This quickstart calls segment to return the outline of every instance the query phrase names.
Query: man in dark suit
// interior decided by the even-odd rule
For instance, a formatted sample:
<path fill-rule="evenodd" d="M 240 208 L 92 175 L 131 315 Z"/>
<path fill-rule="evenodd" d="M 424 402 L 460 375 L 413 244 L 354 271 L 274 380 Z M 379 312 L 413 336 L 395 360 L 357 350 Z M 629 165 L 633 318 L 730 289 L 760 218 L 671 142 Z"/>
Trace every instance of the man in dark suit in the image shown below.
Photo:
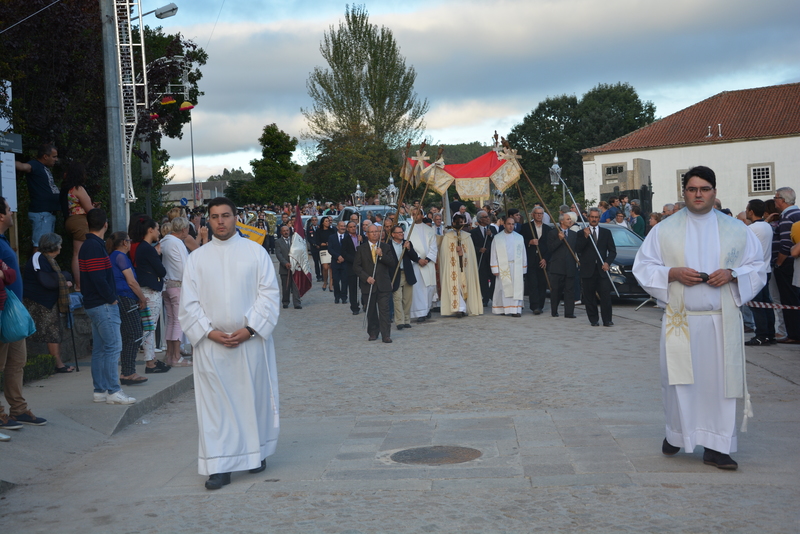
<path fill-rule="evenodd" d="M 331 257 L 331 266 L 333 282 L 333 287 L 335 303 L 347 303 L 347 266 L 344 258 L 342 254 L 342 247 L 343 241 L 346 237 L 346 221 L 339 221 L 337 224 L 337 233 L 331 235 L 328 241 L 328 251 Z"/>
<path fill-rule="evenodd" d="M 600 213 L 599 208 L 590 208 L 588 212 L 589 225 L 577 234 L 576 251 L 579 255 L 581 265 L 580 272 L 582 287 L 582 300 L 586 308 L 588 318 L 593 326 L 599 326 L 596 294 L 600 295 L 600 314 L 604 326 L 608 327 L 613 326 L 612 315 L 611 290 L 611 281 L 607 273 L 616 256 L 616 247 L 610 230 L 599 227 Z M 591 244 L 590 240 L 595 241 L 596 247 Z"/>
<path fill-rule="evenodd" d="M 316 216 L 312 216 L 309 220 L 306 230 L 306 240 L 310 247 L 310 250 L 314 265 L 317 281 L 322 281 L 320 253 L 320 248 L 317 243 L 316 234 L 319 228 L 318 224 L 318 220 Z"/>
<path fill-rule="evenodd" d="M 345 260 L 347 285 L 346 286 L 349 295 L 350 307 L 353 315 L 358 315 L 360 310 L 358 299 L 358 277 L 353 269 L 357 249 L 363 239 L 359 234 L 358 222 L 351 221 L 346 225 L 347 233 L 341 243 L 341 254 Z"/>
<path fill-rule="evenodd" d="M 542 313 L 548 287 L 548 279 L 546 275 L 547 264 L 550 258 L 550 253 L 548 245 L 548 236 L 552 229 L 549 225 L 543 224 L 544 211 L 542 207 L 536 206 L 531 213 L 531 223 L 523 225 L 522 234 L 526 247 L 528 266 L 526 277 L 530 307 L 534 315 L 538 315 Z"/>
<path fill-rule="evenodd" d="M 397 263 L 402 254 L 402 262 L 393 283 L 394 319 L 398 329 L 411 328 L 410 319 L 410 313 L 412 301 L 413 285 L 417 282 L 412 262 L 419 262 L 419 257 L 410 241 L 404 240 L 404 232 L 401 226 L 394 226 L 392 230 L 390 244 Z"/>
<path fill-rule="evenodd" d="M 282 303 L 284 308 L 288 308 L 289 302 L 289 296 L 291 292 L 294 309 L 301 309 L 301 303 L 298 289 L 292 277 L 290 258 L 291 243 L 293 238 L 290 234 L 290 228 L 287 224 L 280 227 L 281 236 L 277 238 L 275 246 L 276 250 L 276 255 L 279 265 L 279 273 L 281 280 Z"/>
<path fill-rule="evenodd" d="M 494 292 L 494 285 L 497 277 L 491 272 L 490 264 L 491 248 L 493 238 L 496 233 L 495 228 L 490 225 L 490 217 L 486 211 L 481 210 L 476 215 L 478 226 L 470 232 L 478 262 L 478 273 L 483 303 L 484 307 L 488 306 Z"/>
<path fill-rule="evenodd" d="M 551 293 L 550 300 L 552 317 L 558 317 L 558 307 L 560 300 L 564 299 L 564 313 L 566 318 L 576 318 L 574 311 L 575 297 L 574 284 L 577 273 L 576 262 L 570 249 L 575 250 L 577 234 L 570 230 L 573 221 L 569 215 L 562 213 L 559 217 L 559 225 L 547 234 L 547 244 L 549 252 L 549 260 L 547 264 L 547 270 L 551 286 Z M 529 260 L 529 272 L 531 265 Z"/>
<path fill-rule="evenodd" d="M 353 267 L 361 282 L 362 300 L 366 298 L 368 302 L 366 307 L 368 326 L 369 341 L 376 340 L 379 332 L 384 343 L 391 343 L 390 330 L 390 308 L 389 303 L 392 293 L 392 276 L 397 263 L 390 244 L 379 242 L 381 228 L 372 224 L 367 231 L 368 240 L 362 243 L 357 250 Z"/>

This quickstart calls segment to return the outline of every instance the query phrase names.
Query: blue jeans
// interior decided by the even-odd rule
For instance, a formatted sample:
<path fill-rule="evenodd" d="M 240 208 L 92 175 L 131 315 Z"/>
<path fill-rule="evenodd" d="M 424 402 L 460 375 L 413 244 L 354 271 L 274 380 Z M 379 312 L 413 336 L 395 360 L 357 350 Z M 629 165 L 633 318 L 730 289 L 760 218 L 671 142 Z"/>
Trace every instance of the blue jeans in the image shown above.
<path fill-rule="evenodd" d="M 34 247 L 38 247 L 39 240 L 43 234 L 54 232 L 56 216 L 49 212 L 29 212 L 28 217 L 32 225 L 32 242 Z"/>
<path fill-rule="evenodd" d="M 121 324 L 118 305 L 105 304 L 86 310 L 86 314 L 90 317 L 92 323 L 93 345 L 91 365 L 94 393 L 105 393 L 112 394 L 120 390 L 118 366 L 122 345 L 121 332 L 120 328 Z"/>

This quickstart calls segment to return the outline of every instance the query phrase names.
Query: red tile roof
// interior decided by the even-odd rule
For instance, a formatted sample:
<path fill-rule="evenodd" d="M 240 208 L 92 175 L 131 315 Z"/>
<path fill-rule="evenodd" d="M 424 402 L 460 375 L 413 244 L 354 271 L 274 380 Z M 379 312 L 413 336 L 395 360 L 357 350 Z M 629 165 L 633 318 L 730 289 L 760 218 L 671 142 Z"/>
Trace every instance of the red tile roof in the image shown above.
<path fill-rule="evenodd" d="M 583 149 L 581 153 L 586 154 L 622 151 L 683 145 L 703 144 L 748 139 L 793 135 L 800 135 L 800 82 L 799 83 L 723 92 L 598 147 Z M 709 125 L 712 133 L 709 138 Z"/>

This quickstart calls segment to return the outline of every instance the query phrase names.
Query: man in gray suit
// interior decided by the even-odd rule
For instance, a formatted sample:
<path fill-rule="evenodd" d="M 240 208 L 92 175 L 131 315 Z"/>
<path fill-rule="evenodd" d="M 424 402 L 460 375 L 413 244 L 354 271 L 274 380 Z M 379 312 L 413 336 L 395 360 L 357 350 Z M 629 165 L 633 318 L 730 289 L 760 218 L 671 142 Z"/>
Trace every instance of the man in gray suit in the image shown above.
<path fill-rule="evenodd" d="M 559 225 L 547 235 L 550 258 L 547 268 L 551 286 L 551 313 L 552 317 L 558 317 L 558 305 L 563 296 L 564 303 L 564 317 L 569 318 L 577 318 L 574 314 L 575 294 L 574 285 L 577 273 L 575 260 L 567 245 L 574 251 L 576 243 L 577 233 L 571 231 L 572 219 L 568 214 L 562 213 L 559 217 Z"/>
<path fill-rule="evenodd" d="M 295 309 L 302 309 L 299 293 L 299 291 L 292 277 L 290 257 L 290 252 L 292 240 L 292 236 L 290 236 L 290 228 L 288 225 L 280 226 L 280 237 L 276 240 L 275 247 L 275 254 L 279 264 L 279 272 L 281 280 L 282 303 L 284 308 L 288 308 L 289 302 L 289 294 L 291 293 L 293 304 Z"/>

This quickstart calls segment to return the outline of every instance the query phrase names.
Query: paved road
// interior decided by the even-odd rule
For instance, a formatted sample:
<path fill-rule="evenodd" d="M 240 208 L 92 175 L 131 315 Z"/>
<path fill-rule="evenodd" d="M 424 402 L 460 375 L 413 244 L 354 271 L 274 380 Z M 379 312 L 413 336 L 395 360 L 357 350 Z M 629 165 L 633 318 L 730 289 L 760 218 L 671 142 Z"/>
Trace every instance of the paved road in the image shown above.
<path fill-rule="evenodd" d="M 331 532 L 797 532 L 800 455 L 800 352 L 788 347 L 748 348 L 749 386 L 756 412 L 747 433 L 740 436 L 739 472 L 724 472 L 702 464 L 702 450 L 666 459 L 659 451 L 664 434 L 657 357 L 659 311 L 648 306 L 637 312 L 631 302 L 616 306 L 613 328 L 591 328 L 581 307 L 576 320 L 543 316 L 442 318 L 393 334 L 395 344 L 367 343 L 361 320 L 316 285 L 299 310 L 284 309 L 276 333 L 281 400 L 281 434 L 278 449 L 262 474 L 235 473 L 231 486 L 209 493 L 196 471 L 197 431 L 192 390 L 183 394 L 110 437 L 102 435 L 73 454 L 58 455 L 73 444 L 53 442 L 55 436 L 75 436 L 76 431 L 56 413 L 51 426 L 23 429 L 11 443 L 0 443 L 0 464 L 25 455 L 15 447 L 36 436 L 51 442 L 54 463 L 0 496 L 0 523 L 2 532 Z M 451 444 L 478 449 L 482 457 L 466 463 L 440 466 L 412 466 L 392 462 L 389 455 L 404 448 Z M 47 407 L 36 410 L 47 418 Z"/>

